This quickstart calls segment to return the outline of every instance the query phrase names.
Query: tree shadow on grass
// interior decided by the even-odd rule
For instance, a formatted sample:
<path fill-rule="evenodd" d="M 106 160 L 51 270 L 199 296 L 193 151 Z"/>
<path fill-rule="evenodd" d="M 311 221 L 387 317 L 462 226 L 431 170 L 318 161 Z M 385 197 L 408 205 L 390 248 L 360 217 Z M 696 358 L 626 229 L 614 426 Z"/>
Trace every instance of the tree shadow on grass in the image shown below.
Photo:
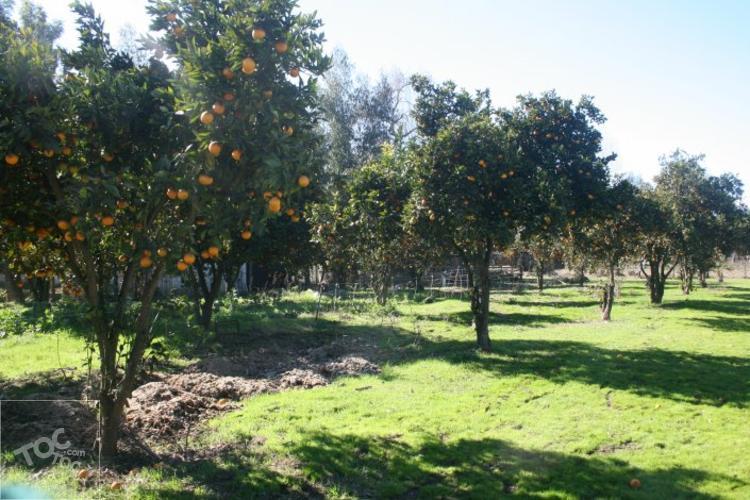
<path fill-rule="evenodd" d="M 547 324 L 553 324 L 568 323 L 572 320 L 554 314 L 520 313 L 513 312 L 509 313 L 505 313 L 489 312 L 489 325 L 509 325 L 514 326 L 537 327 Z M 420 315 L 421 319 L 432 321 L 446 321 L 453 324 L 466 325 L 471 325 L 473 321 L 473 314 L 469 311 L 458 311 L 444 314 Z"/>
<path fill-rule="evenodd" d="M 744 481 L 695 469 L 667 468 L 652 470 L 639 469 L 617 458 L 590 458 L 547 451 L 522 449 L 499 439 L 445 441 L 437 436 L 430 436 L 420 445 L 410 445 L 400 440 L 400 434 L 367 438 L 355 435 L 333 435 L 319 432 L 304 436 L 290 451 L 303 465 L 306 476 L 317 482 L 335 486 L 337 490 L 355 497 L 382 498 L 496 498 L 512 494 L 535 498 L 547 497 L 602 498 L 715 498 L 696 490 L 701 483 L 709 481 L 724 481 L 739 487 L 747 485 Z M 634 478 L 641 480 L 642 488 L 638 490 L 631 489 L 628 482 Z"/>
<path fill-rule="evenodd" d="M 692 318 L 691 321 L 699 323 L 710 329 L 719 331 L 750 333 L 750 316 L 746 318 L 730 318 L 719 316 L 710 316 L 712 317 Z"/>
<path fill-rule="evenodd" d="M 175 476 L 191 485 L 200 485 L 204 490 L 199 496 L 188 488 L 176 493 L 172 487 L 151 482 L 142 487 L 142 492 L 162 498 L 323 498 L 334 491 L 337 496 L 357 498 L 496 498 L 512 495 L 529 498 L 567 497 L 580 498 L 682 498 L 711 499 L 719 497 L 698 491 L 702 483 L 721 482 L 736 490 L 749 484 L 741 479 L 695 469 L 681 468 L 640 469 L 621 459 L 598 456 L 587 457 L 548 451 L 523 449 L 500 439 L 462 440 L 450 441 L 444 436 L 427 436 L 421 443 L 414 445 L 404 442 L 399 433 L 369 437 L 312 432 L 304 435 L 281 453 L 270 453 L 257 446 L 237 446 L 219 456 L 197 462 L 177 464 L 173 470 Z M 630 487 L 631 479 L 639 479 L 642 487 L 635 489 Z"/>
<path fill-rule="evenodd" d="M 632 392 L 636 394 L 670 399 L 695 404 L 708 404 L 718 406 L 729 404 L 744 407 L 750 399 L 750 359 L 741 357 L 720 356 L 654 349 L 640 350 L 626 350 L 606 349 L 579 342 L 530 340 L 508 340 L 494 342 L 493 355 L 477 356 L 471 361 L 463 360 L 481 369 L 495 372 L 500 375 L 532 374 L 557 383 L 579 382 Z"/>
<path fill-rule="evenodd" d="M 500 307 L 506 304 L 524 307 L 526 306 L 531 307 L 567 308 L 585 308 L 599 305 L 599 301 L 595 300 L 558 300 L 546 302 L 540 301 L 509 300 L 506 302 L 500 302 Z"/>
<path fill-rule="evenodd" d="M 739 300 L 718 300 L 691 299 L 682 301 L 665 303 L 661 305 L 661 309 L 678 310 L 691 310 L 705 312 L 714 312 L 722 314 L 747 316 L 750 317 L 750 302 Z"/>

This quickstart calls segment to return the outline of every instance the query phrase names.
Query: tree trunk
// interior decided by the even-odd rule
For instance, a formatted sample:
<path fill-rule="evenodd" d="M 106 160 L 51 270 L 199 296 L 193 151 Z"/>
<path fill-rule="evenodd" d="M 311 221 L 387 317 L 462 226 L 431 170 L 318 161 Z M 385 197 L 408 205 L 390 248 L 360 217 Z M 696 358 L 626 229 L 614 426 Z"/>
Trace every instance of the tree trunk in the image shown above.
<path fill-rule="evenodd" d="M 682 265 L 680 274 L 681 278 L 682 291 L 684 295 L 689 295 L 693 288 L 694 269 L 691 267 Z"/>
<path fill-rule="evenodd" d="M 706 288 L 707 286 L 708 271 L 700 270 L 699 271 L 699 276 L 698 274 L 699 280 L 699 284 L 701 288 Z"/>
<path fill-rule="evenodd" d="M 16 277 L 3 263 L 2 270 L 6 284 L 8 299 L 19 304 L 24 304 L 24 296 L 22 288 L 18 286 Z"/>
<path fill-rule="evenodd" d="M 611 321 L 611 313 L 614 301 L 615 289 L 615 273 L 614 266 L 610 265 L 609 270 L 609 281 L 604 287 L 601 305 L 602 321 Z"/>
<path fill-rule="evenodd" d="M 586 278 L 585 272 L 586 268 L 586 266 L 585 265 L 581 265 L 578 270 L 578 274 L 577 278 L 578 284 L 581 288 L 585 286 Z"/>
<path fill-rule="evenodd" d="M 488 330 L 489 326 L 490 279 L 489 268 L 491 250 L 488 244 L 484 257 L 475 264 L 476 270 L 477 278 L 472 287 L 471 300 L 471 307 L 473 315 L 478 347 L 485 352 L 491 352 L 491 343 Z"/>
<path fill-rule="evenodd" d="M 544 288 L 544 262 L 537 260 L 536 264 L 537 286 L 539 292 L 543 292 Z"/>

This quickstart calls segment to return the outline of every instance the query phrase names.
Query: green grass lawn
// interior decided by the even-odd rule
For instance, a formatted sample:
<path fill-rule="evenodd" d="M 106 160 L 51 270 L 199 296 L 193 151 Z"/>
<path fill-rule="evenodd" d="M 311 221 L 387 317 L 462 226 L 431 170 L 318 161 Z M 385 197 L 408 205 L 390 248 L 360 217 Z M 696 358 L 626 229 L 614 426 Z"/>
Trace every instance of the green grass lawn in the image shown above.
<path fill-rule="evenodd" d="M 164 498 L 302 496 L 344 498 L 416 497 L 421 498 L 493 498 L 512 494 L 529 498 L 750 498 L 750 281 L 736 280 L 683 297 L 674 286 L 667 291 L 664 306 L 650 306 L 642 282 L 628 282 L 615 306 L 612 323 L 599 322 L 596 299 L 576 288 L 554 288 L 543 293 L 495 294 L 492 306 L 492 354 L 477 353 L 466 302 L 453 299 L 430 303 L 398 302 L 393 317 L 371 314 L 327 313 L 315 324 L 307 300 L 297 303 L 296 318 L 263 316 L 255 324 L 281 334 L 284 328 L 326 336 L 359 335 L 380 346 L 382 375 L 339 379 L 329 386 L 310 390 L 295 390 L 248 399 L 242 408 L 211 421 L 203 438 L 206 447 L 221 442 L 235 443 L 231 451 L 211 460 L 136 473 L 126 486 L 127 497 Z M 3 365 L 36 343 L 52 342 L 39 337 L 0 340 Z M 56 471 L 44 477 L 41 483 L 59 487 L 69 475 Z M 70 338 L 64 344 L 74 360 L 76 341 Z M 0 372 L 5 377 L 21 375 L 29 368 Z M 635 477 L 643 483 L 640 489 L 631 489 L 628 484 Z"/>

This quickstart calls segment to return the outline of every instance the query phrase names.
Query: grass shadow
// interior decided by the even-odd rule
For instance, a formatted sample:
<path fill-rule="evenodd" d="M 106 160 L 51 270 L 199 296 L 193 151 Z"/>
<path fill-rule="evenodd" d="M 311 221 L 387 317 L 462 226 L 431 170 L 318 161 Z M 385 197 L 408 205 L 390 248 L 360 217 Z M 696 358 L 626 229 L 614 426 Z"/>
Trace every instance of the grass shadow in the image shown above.
<path fill-rule="evenodd" d="M 730 315 L 741 315 L 750 317 L 750 302 L 741 300 L 723 300 L 687 299 L 682 301 L 663 303 L 660 308 L 672 310 L 689 310 L 705 312 L 712 312 Z"/>

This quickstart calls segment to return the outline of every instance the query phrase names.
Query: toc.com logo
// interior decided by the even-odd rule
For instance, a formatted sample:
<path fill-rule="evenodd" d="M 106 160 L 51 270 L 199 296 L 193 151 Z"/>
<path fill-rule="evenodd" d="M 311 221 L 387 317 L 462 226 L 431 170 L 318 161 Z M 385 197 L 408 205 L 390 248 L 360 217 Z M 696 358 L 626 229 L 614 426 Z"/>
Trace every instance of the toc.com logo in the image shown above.
<path fill-rule="evenodd" d="M 71 449 L 72 445 L 70 441 L 60 441 L 65 432 L 64 428 L 58 428 L 52 433 L 51 437 L 41 437 L 32 442 L 13 450 L 14 455 L 22 455 L 28 466 L 35 466 L 32 455 L 41 460 L 46 460 L 52 458 L 52 464 L 71 465 L 69 466 L 81 467 L 81 462 L 77 459 L 83 459 L 86 455 L 85 450 L 75 449 Z"/>

